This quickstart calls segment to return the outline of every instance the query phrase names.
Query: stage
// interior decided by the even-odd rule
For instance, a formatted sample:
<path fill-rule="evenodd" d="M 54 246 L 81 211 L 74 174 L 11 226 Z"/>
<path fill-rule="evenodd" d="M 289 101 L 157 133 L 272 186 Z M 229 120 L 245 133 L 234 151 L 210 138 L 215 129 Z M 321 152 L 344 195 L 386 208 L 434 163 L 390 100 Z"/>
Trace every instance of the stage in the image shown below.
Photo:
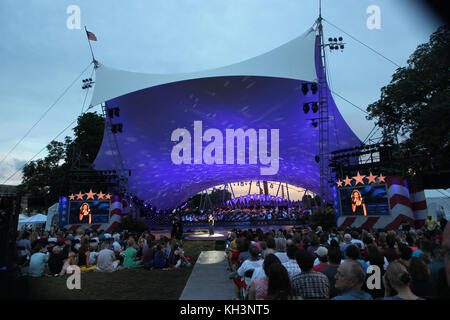
<path fill-rule="evenodd" d="M 252 230 L 261 229 L 265 233 L 271 230 L 279 231 L 280 229 L 285 230 L 290 230 L 294 228 L 307 228 L 307 225 L 291 224 L 281 224 L 259 225 L 253 225 L 238 223 L 234 224 L 236 225 L 220 226 L 215 227 L 214 231 L 214 235 L 209 235 L 209 231 L 207 225 L 189 226 L 184 226 L 183 240 L 188 241 L 207 241 L 226 240 L 231 232 L 235 229 L 243 230 L 247 230 L 252 229 Z M 170 238 L 171 234 L 171 229 L 166 227 L 158 230 L 149 230 L 157 239 L 164 236 Z"/>

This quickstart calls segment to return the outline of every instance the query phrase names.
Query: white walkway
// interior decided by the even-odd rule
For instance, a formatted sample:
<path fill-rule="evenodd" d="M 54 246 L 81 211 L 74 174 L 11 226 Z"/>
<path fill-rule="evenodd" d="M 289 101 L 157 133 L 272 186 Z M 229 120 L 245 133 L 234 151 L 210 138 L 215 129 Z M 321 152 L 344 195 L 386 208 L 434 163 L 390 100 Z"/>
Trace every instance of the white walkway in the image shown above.
<path fill-rule="evenodd" d="M 224 251 L 202 251 L 199 256 L 195 264 L 194 268 L 182 293 L 179 300 L 230 300 L 234 298 L 235 294 L 233 290 L 233 281 L 228 278 L 227 263 Z"/>

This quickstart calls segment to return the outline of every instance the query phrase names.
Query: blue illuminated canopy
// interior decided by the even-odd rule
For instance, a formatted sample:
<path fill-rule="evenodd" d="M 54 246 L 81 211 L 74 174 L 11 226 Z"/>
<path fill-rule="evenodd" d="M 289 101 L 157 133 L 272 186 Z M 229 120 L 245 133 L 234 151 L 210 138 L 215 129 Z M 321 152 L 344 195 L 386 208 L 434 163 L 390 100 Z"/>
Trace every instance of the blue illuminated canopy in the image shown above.
<path fill-rule="evenodd" d="M 311 85 L 322 71 L 318 38 L 310 32 L 292 41 L 303 41 L 301 45 L 289 45 L 291 49 L 304 48 L 306 57 L 310 54 L 308 44 L 313 54 L 306 60 L 309 66 L 295 76 L 274 76 L 272 71 L 265 74 L 240 74 L 236 72 L 215 72 L 205 72 L 205 76 L 180 77 L 172 76 L 167 82 L 161 81 L 133 91 L 121 93 L 118 83 L 123 80 L 112 81 L 117 90 L 107 94 L 107 87 L 96 89 L 103 93 L 95 95 L 96 102 L 105 101 L 107 109 L 120 108 L 120 116 L 112 119 L 113 123 L 122 124 L 122 131 L 115 134 L 124 168 L 132 170 L 128 182 L 131 193 L 161 209 L 169 209 L 179 206 L 186 199 L 207 188 L 226 183 L 248 180 L 266 180 L 284 182 L 319 193 L 319 165 L 314 159 L 319 153 L 319 128 L 312 126 L 312 118 L 319 118 L 311 109 L 307 115 L 303 110 L 304 103 L 318 102 L 318 91 L 314 94 L 309 90 L 306 95 L 302 91 L 302 84 Z M 329 114 L 330 151 L 355 146 L 361 143 L 342 117 L 329 91 Z M 105 131 L 104 139 L 94 164 L 97 170 L 116 170 L 114 149 Z M 239 161 L 238 139 L 227 138 L 227 133 L 239 131 L 249 135 L 245 140 L 245 157 Z M 279 61 L 287 71 L 290 66 L 303 67 L 289 61 Z M 288 53 L 296 59 L 302 59 L 301 52 L 297 54 Z M 274 150 L 279 152 L 279 160 L 276 166 Z M 270 58 L 280 56 L 274 49 Z M 297 79 L 303 71 L 306 79 Z M 273 168 L 268 176 L 264 168 Z M 247 73 L 252 68 L 243 68 Z M 231 151 L 234 157 L 227 158 Z M 106 71 L 111 76 L 111 68 Z M 264 141 L 267 145 L 264 154 Z M 311 64 L 314 75 L 310 72 Z"/>

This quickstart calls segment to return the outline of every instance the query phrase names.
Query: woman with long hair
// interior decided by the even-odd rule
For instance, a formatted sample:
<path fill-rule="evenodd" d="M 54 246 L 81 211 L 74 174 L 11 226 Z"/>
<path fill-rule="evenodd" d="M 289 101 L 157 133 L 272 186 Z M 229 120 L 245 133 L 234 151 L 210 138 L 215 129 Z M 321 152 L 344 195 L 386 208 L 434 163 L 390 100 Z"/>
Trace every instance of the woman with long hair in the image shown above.
<path fill-rule="evenodd" d="M 248 300 L 263 300 L 267 297 L 268 287 L 268 277 L 269 271 L 271 266 L 276 263 L 281 265 L 281 263 L 277 256 L 273 254 L 268 254 L 264 260 L 262 268 L 266 277 L 254 279 L 249 285 L 248 289 Z"/>
<path fill-rule="evenodd" d="M 286 269 L 282 264 L 275 263 L 270 266 L 268 276 L 268 284 L 266 300 L 289 300 L 293 298 L 291 285 L 288 273 Z"/>

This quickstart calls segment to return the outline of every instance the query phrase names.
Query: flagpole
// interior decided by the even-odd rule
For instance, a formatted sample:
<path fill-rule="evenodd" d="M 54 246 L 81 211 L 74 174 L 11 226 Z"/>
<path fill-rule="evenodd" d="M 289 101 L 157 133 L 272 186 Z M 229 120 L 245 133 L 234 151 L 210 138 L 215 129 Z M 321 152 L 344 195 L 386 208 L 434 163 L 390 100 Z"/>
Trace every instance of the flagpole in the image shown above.
<path fill-rule="evenodd" d="M 86 34 L 90 49 L 94 65 L 95 68 L 99 67 L 98 66 L 98 61 L 96 60 L 95 59 L 92 47 L 88 36 L 88 32 L 86 27 L 85 25 L 85 30 Z"/>

